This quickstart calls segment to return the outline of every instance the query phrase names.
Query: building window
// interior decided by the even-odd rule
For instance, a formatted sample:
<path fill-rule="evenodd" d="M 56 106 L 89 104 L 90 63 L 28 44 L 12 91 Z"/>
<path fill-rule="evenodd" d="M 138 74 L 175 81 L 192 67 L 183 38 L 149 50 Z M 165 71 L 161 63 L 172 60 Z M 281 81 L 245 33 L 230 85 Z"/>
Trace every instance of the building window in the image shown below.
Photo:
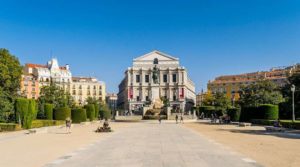
<path fill-rule="evenodd" d="M 138 96 L 136 97 L 137 101 L 140 101 L 140 97 Z"/>
<path fill-rule="evenodd" d="M 150 81 L 149 76 L 150 75 L 145 75 L 145 82 L 148 83 L 149 83 L 149 79 Z"/>
<path fill-rule="evenodd" d="M 172 75 L 172 79 L 174 83 L 177 82 L 177 76 L 178 75 L 174 74 Z"/>
<path fill-rule="evenodd" d="M 136 75 L 136 82 L 139 83 L 140 83 L 140 75 Z"/>
<path fill-rule="evenodd" d="M 158 64 L 158 59 L 156 57 L 153 62 L 153 64 Z"/>
<path fill-rule="evenodd" d="M 174 94 L 173 99 L 173 101 L 176 101 L 176 96 Z"/>
<path fill-rule="evenodd" d="M 163 76 L 163 82 L 166 83 L 167 81 L 167 75 L 165 73 Z"/>
<path fill-rule="evenodd" d="M 149 96 L 146 96 L 146 101 L 149 101 Z"/>

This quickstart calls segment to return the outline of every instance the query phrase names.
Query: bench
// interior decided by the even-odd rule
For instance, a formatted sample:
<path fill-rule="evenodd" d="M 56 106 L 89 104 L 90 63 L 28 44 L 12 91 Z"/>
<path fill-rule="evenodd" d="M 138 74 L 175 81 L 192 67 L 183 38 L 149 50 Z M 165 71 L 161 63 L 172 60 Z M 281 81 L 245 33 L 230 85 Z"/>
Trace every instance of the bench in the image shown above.
<path fill-rule="evenodd" d="M 285 132 L 286 129 L 281 127 L 267 126 L 265 127 L 266 131 L 271 132 Z"/>
<path fill-rule="evenodd" d="M 238 126 L 242 127 L 251 126 L 253 124 L 250 123 L 242 122 L 238 124 L 240 125 Z"/>

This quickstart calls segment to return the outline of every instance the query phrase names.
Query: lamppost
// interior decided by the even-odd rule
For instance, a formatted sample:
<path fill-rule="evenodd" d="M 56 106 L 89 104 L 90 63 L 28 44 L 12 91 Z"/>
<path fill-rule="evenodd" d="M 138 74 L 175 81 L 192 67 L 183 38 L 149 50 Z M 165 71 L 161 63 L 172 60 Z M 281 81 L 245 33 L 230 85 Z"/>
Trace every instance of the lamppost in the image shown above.
<path fill-rule="evenodd" d="M 295 85 L 293 85 L 291 86 L 292 96 L 292 115 L 293 113 L 292 117 L 292 121 L 295 122 L 295 111 L 294 98 L 295 89 L 296 89 Z"/>

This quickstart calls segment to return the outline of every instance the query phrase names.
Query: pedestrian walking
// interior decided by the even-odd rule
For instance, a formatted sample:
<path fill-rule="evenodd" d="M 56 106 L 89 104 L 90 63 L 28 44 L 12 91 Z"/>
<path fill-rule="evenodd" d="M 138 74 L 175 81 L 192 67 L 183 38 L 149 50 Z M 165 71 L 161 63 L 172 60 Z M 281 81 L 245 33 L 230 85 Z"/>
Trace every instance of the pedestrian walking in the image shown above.
<path fill-rule="evenodd" d="M 71 129 L 70 131 L 71 127 L 72 121 L 69 117 L 66 119 L 66 131 L 67 133 L 71 133 Z"/>
<path fill-rule="evenodd" d="M 181 123 L 184 123 L 183 119 L 183 115 L 181 115 L 180 120 Z"/>
<path fill-rule="evenodd" d="M 176 122 L 177 125 L 178 123 L 178 115 L 175 116 Z"/>
<path fill-rule="evenodd" d="M 159 114 L 159 118 L 158 121 L 159 119 L 159 124 L 161 124 L 161 116 Z"/>

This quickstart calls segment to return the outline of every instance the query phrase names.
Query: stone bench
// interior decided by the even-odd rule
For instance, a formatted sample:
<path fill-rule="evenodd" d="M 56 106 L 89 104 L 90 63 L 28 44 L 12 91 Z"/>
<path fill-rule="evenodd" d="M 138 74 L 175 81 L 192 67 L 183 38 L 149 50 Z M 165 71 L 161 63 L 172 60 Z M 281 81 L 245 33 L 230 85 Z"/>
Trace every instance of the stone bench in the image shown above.
<path fill-rule="evenodd" d="M 242 122 L 238 124 L 240 125 L 238 126 L 243 127 L 252 126 L 252 124 L 250 123 Z"/>
<path fill-rule="evenodd" d="M 283 132 L 287 129 L 280 127 L 267 126 L 265 127 L 266 131 L 271 132 Z"/>

